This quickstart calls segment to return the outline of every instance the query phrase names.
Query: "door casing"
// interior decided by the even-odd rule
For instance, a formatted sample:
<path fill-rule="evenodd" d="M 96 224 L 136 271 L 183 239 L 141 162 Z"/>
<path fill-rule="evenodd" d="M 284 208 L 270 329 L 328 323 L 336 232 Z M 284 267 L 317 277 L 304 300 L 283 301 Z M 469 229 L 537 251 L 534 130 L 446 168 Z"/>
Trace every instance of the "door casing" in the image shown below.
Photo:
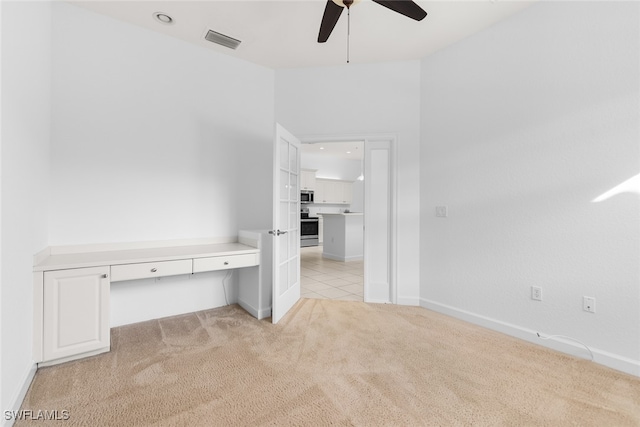
<path fill-rule="evenodd" d="M 335 142 L 364 141 L 365 155 L 365 171 L 371 166 L 366 164 L 367 158 L 371 157 L 368 151 L 378 144 L 370 143 L 388 143 L 389 149 L 388 175 L 389 179 L 389 210 L 390 216 L 389 220 L 388 261 L 389 280 L 388 291 L 388 300 L 384 298 L 367 298 L 373 293 L 367 278 L 367 264 L 371 265 L 372 260 L 371 253 L 365 250 L 364 259 L 365 271 L 364 298 L 365 302 L 380 303 L 390 303 L 397 304 L 397 167 L 396 163 L 397 137 L 393 134 L 341 134 L 343 135 L 311 136 L 300 137 L 302 144 L 324 142 L 328 143 Z M 371 240 L 371 234 L 376 231 L 365 227 L 364 234 L 365 242 L 368 235 Z M 365 218 L 371 207 L 367 207 L 366 189 L 365 190 Z M 365 187 L 370 184 L 365 173 Z"/>

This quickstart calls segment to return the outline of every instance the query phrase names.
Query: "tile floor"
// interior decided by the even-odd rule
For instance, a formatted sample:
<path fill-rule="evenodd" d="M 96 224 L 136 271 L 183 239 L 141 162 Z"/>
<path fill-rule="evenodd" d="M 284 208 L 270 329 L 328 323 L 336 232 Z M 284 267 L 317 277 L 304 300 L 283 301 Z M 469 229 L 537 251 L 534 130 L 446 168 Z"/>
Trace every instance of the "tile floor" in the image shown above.
<path fill-rule="evenodd" d="M 322 258 L 322 246 L 301 248 L 301 296 L 307 298 L 359 301 L 363 301 L 364 261 L 355 261 L 343 262 Z"/>

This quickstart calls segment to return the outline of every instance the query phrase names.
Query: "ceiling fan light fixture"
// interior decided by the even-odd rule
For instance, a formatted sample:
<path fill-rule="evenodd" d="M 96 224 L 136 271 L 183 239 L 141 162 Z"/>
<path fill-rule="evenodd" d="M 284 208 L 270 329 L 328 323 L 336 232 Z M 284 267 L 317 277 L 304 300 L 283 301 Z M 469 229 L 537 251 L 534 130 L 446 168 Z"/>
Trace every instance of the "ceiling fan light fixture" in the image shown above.
<path fill-rule="evenodd" d="M 348 5 L 347 4 L 346 5 L 344 0 L 332 0 L 335 4 L 341 7 L 350 7 L 360 2 L 362 0 L 355 0 L 347 1 Z"/>

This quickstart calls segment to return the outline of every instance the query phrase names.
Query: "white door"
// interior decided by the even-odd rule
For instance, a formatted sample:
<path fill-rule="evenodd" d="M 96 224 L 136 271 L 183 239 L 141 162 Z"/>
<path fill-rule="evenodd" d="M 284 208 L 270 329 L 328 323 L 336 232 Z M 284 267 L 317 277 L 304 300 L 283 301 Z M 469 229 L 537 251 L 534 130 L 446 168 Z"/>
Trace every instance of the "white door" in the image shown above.
<path fill-rule="evenodd" d="M 300 175 L 300 141 L 280 125 L 276 123 L 276 129 L 274 153 L 274 203 L 273 226 L 271 233 L 273 237 L 273 281 L 272 322 L 277 323 L 300 298 L 300 220 L 299 216 L 300 210 L 299 189 Z"/>

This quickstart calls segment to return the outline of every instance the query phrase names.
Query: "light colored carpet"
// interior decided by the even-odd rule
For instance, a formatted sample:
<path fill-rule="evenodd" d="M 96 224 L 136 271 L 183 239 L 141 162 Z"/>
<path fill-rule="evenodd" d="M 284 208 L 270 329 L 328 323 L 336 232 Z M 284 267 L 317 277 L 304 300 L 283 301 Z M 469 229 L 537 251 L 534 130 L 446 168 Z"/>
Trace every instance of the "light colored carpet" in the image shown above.
<path fill-rule="evenodd" d="M 236 305 L 212 310 L 113 328 L 111 353 L 38 370 L 22 409 L 69 410 L 70 420 L 50 423 L 67 426 L 125 426 L 148 425 L 177 426 L 267 425 L 444 426 L 520 426 L 525 425 L 640 426 L 640 379 L 579 359 L 559 353 L 420 308 L 341 301 L 302 299 L 278 325 L 256 320 Z M 16 426 L 50 424 L 42 421 L 18 422 Z"/>

